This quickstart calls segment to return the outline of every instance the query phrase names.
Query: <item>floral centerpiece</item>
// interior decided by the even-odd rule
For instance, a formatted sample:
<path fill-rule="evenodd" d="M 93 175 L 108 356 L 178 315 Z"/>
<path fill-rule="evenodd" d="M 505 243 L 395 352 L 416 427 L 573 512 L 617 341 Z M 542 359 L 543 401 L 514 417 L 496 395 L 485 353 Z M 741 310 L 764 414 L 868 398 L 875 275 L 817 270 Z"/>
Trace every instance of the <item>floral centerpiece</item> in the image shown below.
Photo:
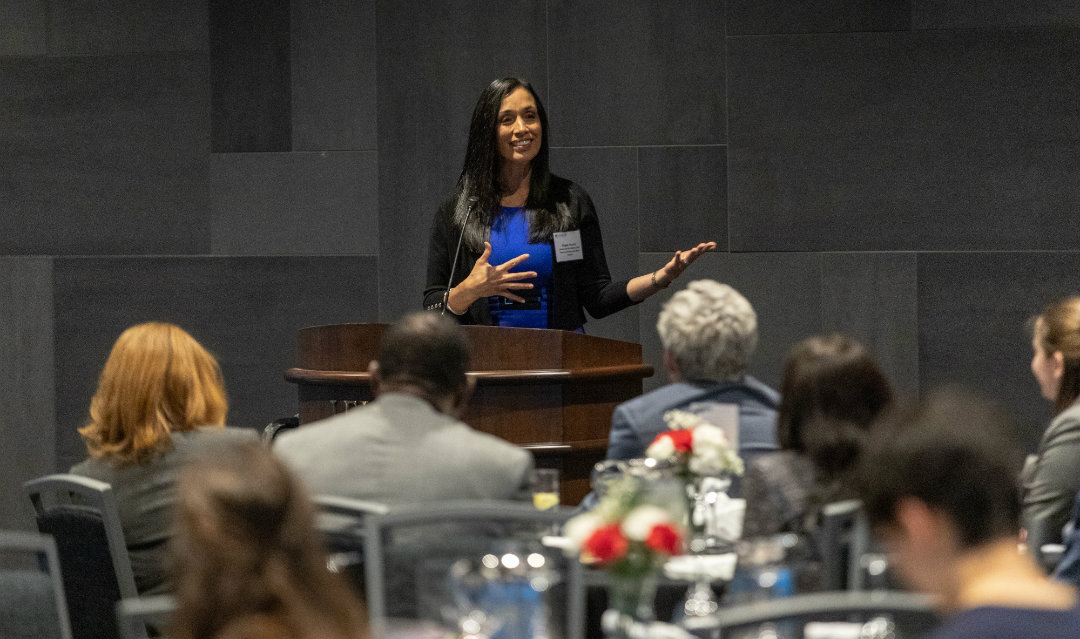
<path fill-rule="evenodd" d="M 687 477 L 718 476 L 727 474 L 742 475 L 744 471 L 743 461 L 732 447 L 723 429 L 704 420 L 696 414 L 679 410 L 665 412 L 664 419 L 670 429 L 659 434 L 646 450 L 646 456 L 653 459 L 673 462 L 681 476 Z"/>
<path fill-rule="evenodd" d="M 721 520 L 718 511 L 728 503 L 726 492 L 731 485 L 731 475 L 743 475 L 744 465 L 723 429 L 688 411 L 672 410 L 663 414 L 669 430 L 659 434 L 646 450 L 646 457 L 672 466 L 676 475 L 684 481 L 687 506 L 688 549 L 694 553 L 724 551 L 734 540 L 731 529 L 741 530 L 741 520 L 736 528 Z"/>
<path fill-rule="evenodd" d="M 675 513 L 662 505 L 671 500 L 659 499 L 653 483 L 648 478 L 627 474 L 612 482 L 594 510 L 573 517 L 564 525 L 565 536 L 569 539 L 571 551 L 579 553 L 582 561 L 606 570 L 612 576 L 612 585 L 610 607 L 629 618 L 644 620 L 650 619 L 658 572 L 668 557 L 681 552 L 683 540 L 681 504 L 677 504 Z"/>

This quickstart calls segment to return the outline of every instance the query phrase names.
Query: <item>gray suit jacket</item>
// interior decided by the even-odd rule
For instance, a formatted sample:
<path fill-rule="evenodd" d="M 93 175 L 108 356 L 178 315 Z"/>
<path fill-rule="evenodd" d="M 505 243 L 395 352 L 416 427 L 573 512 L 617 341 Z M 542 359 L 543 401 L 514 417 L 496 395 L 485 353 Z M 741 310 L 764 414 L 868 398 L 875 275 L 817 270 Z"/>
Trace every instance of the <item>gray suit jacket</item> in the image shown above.
<path fill-rule="evenodd" d="M 275 439 L 274 451 L 299 474 L 312 492 L 394 504 L 455 499 L 499 499 L 526 498 L 533 460 L 528 452 L 495 436 L 479 432 L 452 417 L 439 413 L 428 402 L 408 394 L 388 392 L 366 406 L 287 432 Z"/>
<path fill-rule="evenodd" d="M 166 453 L 145 464 L 118 468 L 100 458 L 90 458 L 72 467 L 69 472 L 109 483 L 116 498 L 123 531 L 131 562 L 137 589 L 141 595 L 160 594 L 168 591 L 164 562 L 167 543 L 171 535 L 172 513 L 176 498 L 175 484 L 179 470 L 186 462 L 213 447 L 257 439 L 258 433 L 252 429 L 206 427 L 195 431 L 173 433 L 171 437 L 173 448 Z"/>
<path fill-rule="evenodd" d="M 1060 543 L 1062 528 L 1069 518 L 1080 487 L 1080 399 L 1052 420 L 1041 440 L 1037 457 L 1032 465 L 1026 467 L 1023 476 L 1023 524 L 1028 533 L 1027 544 L 1036 554 L 1044 543 Z"/>

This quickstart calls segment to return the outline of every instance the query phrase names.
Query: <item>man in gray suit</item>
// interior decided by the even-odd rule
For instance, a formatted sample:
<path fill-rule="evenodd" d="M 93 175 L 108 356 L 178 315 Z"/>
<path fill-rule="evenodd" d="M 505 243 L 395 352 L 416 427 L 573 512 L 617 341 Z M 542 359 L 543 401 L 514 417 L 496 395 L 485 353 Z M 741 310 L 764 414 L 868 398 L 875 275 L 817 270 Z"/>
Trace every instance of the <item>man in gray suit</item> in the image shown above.
<path fill-rule="evenodd" d="M 457 499 L 494 499 L 527 498 L 533 460 L 529 452 L 492 435 L 476 431 L 458 420 L 475 382 L 466 376 L 469 360 L 467 344 L 459 326 L 448 318 L 427 312 L 408 315 L 389 328 L 382 341 L 376 358 L 369 366 L 376 399 L 367 405 L 286 433 L 275 439 L 274 451 L 299 474 L 312 492 L 394 504 Z"/>

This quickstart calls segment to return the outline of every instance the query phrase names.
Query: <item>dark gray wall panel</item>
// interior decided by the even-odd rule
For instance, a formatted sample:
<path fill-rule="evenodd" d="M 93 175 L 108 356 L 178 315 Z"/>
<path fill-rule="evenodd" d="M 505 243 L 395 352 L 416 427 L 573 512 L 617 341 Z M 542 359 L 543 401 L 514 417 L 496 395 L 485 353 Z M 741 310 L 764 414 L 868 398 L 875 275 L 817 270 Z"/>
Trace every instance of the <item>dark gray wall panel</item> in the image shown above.
<path fill-rule="evenodd" d="M 380 313 L 385 320 L 392 320 L 406 312 L 420 309 L 424 285 L 428 235 L 435 210 L 451 190 L 461 170 L 471 112 L 480 93 L 492 80 L 509 74 L 526 76 L 544 99 L 546 70 L 545 3 L 540 0 L 517 0 L 501 3 L 496 11 L 489 4 L 460 0 L 444 3 L 428 3 L 415 0 L 380 0 L 377 6 L 380 229 Z"/>
<path fill-rule="evenodd" d="M 603 237 L 605 254 L 613 280 L 629 279 L 641 273 L 638 269 L 637 192 L 637 150 L 627 148 L 571 149 L 556 148 L 551 150 L 551 167 L 553 172 L 573 180 L 588 192 L 596 208 Z M 585 330 L 590 334 L 615 339 L 638 342 L 638 323 L 637 307 L 631 307 L 600 320 L 588 319 Z"/>
<path fill-rule="evenodd" d="M 1017 253 L 921 254 L 918 259 L 919 366 L 923 393 L 945 383 L 963 383 L 1002 401 L 1020 420 L 1029 449 L 1033 450 L 1052 413 L 1050 403 L 1043 399 L 1030 370 L 1032 353 L 1030 336 L 1025 323 L 1053 300 L 1080 293 L 1080 252 Z"/>
<path fill-rule="evenodd" d="M 296 364 L 296 331 L 304 326 L 349 322 L 369 322 L 377 319 L 375 274 L 378 261 L 372 257 L 181 258 L 58 258 L 55 267 L 58 457 L 61 466 L 85 457 L 85 450 L 75 430 L 83 422 L 101 368 L 116 337 L 128 326 L 153 319 L 179 324 L 220 359 L 230 401 L 229 424 L 258 428 L 278 417 L 297 413 L 296 388 L 283 380 L 283 371 Z"/>
<path fill-rule="evenodd" d="M 90 2 L 79 0 L 49 0 L 50 34 L 50 55 L 79 55 L 109 53 L 181 51 L 208 51 L 207 2 L 203 0 L 97 0 Z"/>
<path fill-rule="evenodd" d="M 21 486 L 26 480 L 55 471 L 55 441 L 53 321 L 52 262 L 47 258 L 1 258 L 0 263 L 0 305 L 4 310 L 4 321 L 0 323 L 0 424 L 0 440 L 3 444 L 0 454 L 0 529 L 33 528 Z"/>
<path fill-rule="evenodd" d="M 1038 26 L 1080 26 L 1080 8 L 1074 0 L 1022 0 L 1018 1 L 1000 0 L 920 0 L 914 2 L 912 11 L 915 29 L 949 29 Z"/>
<path fill-rule="evenodd" d="M 292 114 L 292 150 L 374 150 L 376 146 L 376 64 L 375 1 L 336 0 L 325 2 L 291 2 Z"/>
<path fill-rule="evenodd" d="M 691 247 L 702 241 L 715 241 L 721 250 L 727 249 L 727 169 L 726 146 L 702 146 L 698 147 L 646 147 L 639 149 L 638 182 L 640 186 L 640 213 L 641 251 L 646 252 L 672 251 Z"/>
<path fill-rule="evenodd" d="M 217 154 L 210 157 L 210 177 L 213 253 L 221 255 L 305 255 L 375 254 L 378 249 L 378 203 L 376 153 L 356 152 Z"/>
<path fill-rule="evenodd" d="M 918 391 L 918 375 L 917 256 L 912 253 L 850 253 L 822 255 L 822 290 L 823 332 L 841 332 L 860 340 L 868 347 L 901 395 L 914 396 Z"/>
<path fill-rule="evenodd" d="M 662 370 L 661 347 L 655 327 L 663 303 L 692 280 L 712 279 L 732 286 L 750 301 L 758 316 L 759 344 L 750 366 L 750 373 L 775 389 L 779 383 L 783 360 L 789 347 L 801 339 L 820 333 L 822 324 L 821 276 L 821 256 L 816 254 L 742 254 L 715 252 L 703 255 L 673 285 L 640 304 L 641 342 L 646 359 L 657 369 L 657 377 L 646 382 L 647 390 L 667 382 Z M 641 267 L 643 271 L 660 267 L 671 256 L 666 254 L 642 254 Z"/>
<path fill-rule="evenodd" d="M 614 0 L 583 3 L 566 0 L 553 0 L 549 3 L 550 45 L 549 50 L 550 86 L 549 115 L 558 137 L 555 144 L 570 146 L 605 145 L 719 144 L 725 143 L 724 3 L 707 0 L 674 3 L 661 0 L 630 3 Z"/>
<path fill-rule="evenodd" d="M 234 152 L 283 152 L 291 149 L 291 73 L 290 0 L 209 0 L 209 46 L 211 74 L 212 150 L 219 153 Z"/>
<path fill-rule="evenodd" d="M 730 99 L 729 200 L 733 250 L 962 250 L 1060 249 L 1071 247 L 1074 212 L 1080 205 L 1080 183 L 1077 179 L 1080 139 L 1080 31 L 963 31 L 850 35 L 729 38 Z"/>
<path fill-rule="evenodd" d="M 727 35 L 822 33 L 870 31 L 896 31 L 909 30 L 911 23 L 911 0 L 818 0 L 794 2 L 787 0 L 727 0 Z"/>
<path fill-rule="evenodd" d="M 207 121 L 206 55 L 181 53 L 64 58 L 0 58 L 0 147 L 6 150 L 0 157 L 0 254 L 82 254 L 183 253 L 205 252 L 209 247 L 206 189 Z"/>
<path fill-rule="evenodd" d="M 47 53 L 48 37 L 48 17 L 46 0 L 5 0 L 0 6 L 0 56 L 43 55 Z"/>

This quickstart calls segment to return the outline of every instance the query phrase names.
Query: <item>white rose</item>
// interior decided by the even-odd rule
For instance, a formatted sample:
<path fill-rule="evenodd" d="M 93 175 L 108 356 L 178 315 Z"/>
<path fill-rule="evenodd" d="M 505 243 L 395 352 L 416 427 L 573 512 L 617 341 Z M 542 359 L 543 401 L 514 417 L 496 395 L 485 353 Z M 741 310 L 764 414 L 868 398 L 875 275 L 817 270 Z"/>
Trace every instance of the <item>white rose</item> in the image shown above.
<path fill-rule="evenodd" d="M 701 418 L 690 412 L 678 410 L 664 412 L 664 419 L 668 426 L 672 430 L 691 429 L 702 423 Z"/>
<path fill-rule="evenodd" d="M 594 531 L 605 523 L 603 519 L 598 515 L 592 512 L 586 512 L 571 518 L 564 524 L 564 536 L 569 539 L 575 552 L 579 551 L 586 540 L 591 536 Z"/>
<path fill-rule="evenodd" d="M 646 457 L 663 460 L 668 459 L 674 456 L 676 451 L 673 441 L 671 437 L 661 437 L 654 441 L 647 449 L 645 453 Z"/>
<path fill-rule="evenodd" d="M 621 529 L 624 535 L 629 539 L 637 541 L 644 541 L 656 525 L 669 522 L 671 518 L 667 511 L 655 505 L 642 505 L 632 510 L 622 522 Z"/>

